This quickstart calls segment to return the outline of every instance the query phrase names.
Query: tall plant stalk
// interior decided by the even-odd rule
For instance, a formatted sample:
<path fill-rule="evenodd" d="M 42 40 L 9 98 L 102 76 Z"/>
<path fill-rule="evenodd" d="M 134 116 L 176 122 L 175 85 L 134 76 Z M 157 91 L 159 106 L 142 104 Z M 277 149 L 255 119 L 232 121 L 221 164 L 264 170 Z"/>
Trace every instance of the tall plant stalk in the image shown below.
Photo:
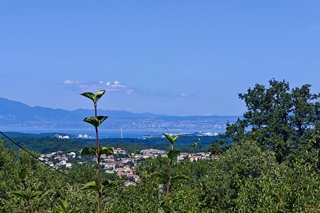
<path fill-rule="evenodd" d="M 97 185 L 100 186 L 101 186 L 101 175 L 100 160 L 100 156 L 97 156 L 97 162 L 98 166 L 97 171 L 98 175 L 97 176 Z M 99 212 L 102 213 L 102 189 L 100 189 L 98 190 L 99 202 L 98 200 L 99 204 L 98 204 L 99 206 Z M 98 154 L 100 150 L 99 149 L 98 132 L 98 128 L 95 128 L 96 134 L 96 142 L 97 152 Z"/>
<path fill-rule="evenodd" d="M 98 155 L 96 155 L 97 161 L 97 179 L 97 185 L 100 186 L 101 186 L 101 175 L 100 160 L 100 156 Z M 99 212 L 102 213 L 102 188 L 98 190 L 99 204 L 98 202 L 99 208 Z M 99 127 L 95 126 L 96 144 L 97 153 L 101 152 L 100 151 L 98 133 L 98 128 Z M 97 102 L 94 102 L 94 111 L 96 119 L 98 117 L 97 112 Z"/>
<path fill-rule="evenodd" d="M 85 118 L 84 121 L 93 125 L 95 129 L 96 139 L 96 145 L 95 149 L 89 148 L 87 148 L 87 147 L 82 150 L 81 155 L 84 155 L 95 154 L 97 159 L 97 180 L 95 185 L 91 183 L 86 184 L 83 188 L 84 189 L 90 189 L 97 190 L 98 192 L 98 201 L 99 213 L 102 213 L 102 192 L 101 177 L 100 158 L 102 154 L 113 154 L 113 150 L 110 148 L 106 148 L 102 149 L 99 144 L 99 139 L 98 128 L 101 123 L 109 117 L 105 116 L 98 116 L 97 111 L 97 103 L 100 98 L 104 95 L 105 91 L 106 90 L 101 90 L 94 94 L 90 92 L 80 94 L 92 100 L 94 104 L 94 115 L 93 117 Z"/>
<path fill-rule="evenodd" d="M 23 185 L 23 187 L 25 191 L 16 191 L 12 192 L 12 195 L 19 197 L 23 199 L 28 203 L 30 211 L 30 213 L 34 213 L 34 211 L 32 203 L 32 199 L 41 195 L 43 193 L 39 191 L 34 192 L 30 191 L 29 192 L 27 188 L 26 177 L 26 170 L 24 167 L 18 174 L 19 178 L 20 178 Z"/>
<path fill-rule="evenodd" d="M 168 179 L 167 180 L 166 187 L 166 191 L 165 206 L 169 205 L 168 204 L 169 196 L 169 192 L 171 184 L 171 176 L 173 160 L 180 152 L 181 151 L 176 150 L 174 153 L 174 143 L 180 136 L 181 135 L 172 136 L 169 134 L 164 134 L 166 133 L 162 134 L 165 136 L 170 143 L 170 150 L 168 154 L 169 160 L 170 158 L 169 165 L 167 175 Z"/>
<path fill-rule="evenodd" d="M 173 208 L 169 205 L 169 195 L 170 191 L 171 183 L 182 179 L 187 179 L 188 177 L 184 175 L 180 174 L 178 175 L 172 176 L 172 172 L 173 162 L 180 153 L 182 151 L 178 150 L 174 150 L 174 145 L 175 141 L 182 135 L 178 135 L 172 136 L 171 134 L 163 133 L 163 134 L 170 143 L 170 150 L 168 153 L 168 158 L 170 159 L 168 167 L 167 173 L 163 172 L 156 172 L 152 175 L 157 177 L 161 180 L 166 184 L 166 189 L 165 200 L 164 205 L 161 206 L 164 211 L 167 212 L 174 212 Z"/>
<path fill-rule="evenodd" d="M 172 161 L 174 160 L 170 159 L 169 165 L 168 172 L 167 174 L 169 178 L 168 179 L 167 183 L 166 184 L 166 191 L 165 206 L 169 205 L 168 204 L 169 198 L 169 192 L 171 184 L 171 177 L 172 165 Z"/>

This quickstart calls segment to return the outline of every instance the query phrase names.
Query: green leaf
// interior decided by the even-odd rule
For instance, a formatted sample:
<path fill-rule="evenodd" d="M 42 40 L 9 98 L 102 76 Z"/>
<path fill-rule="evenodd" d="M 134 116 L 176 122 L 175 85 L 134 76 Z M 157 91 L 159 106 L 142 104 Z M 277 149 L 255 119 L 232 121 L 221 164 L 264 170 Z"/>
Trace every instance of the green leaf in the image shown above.
<path fill-rule="evenodd" d="M 25 168 L 21 169 L 21 170 L 18 174 L 19 178 L 23 180 L 25 179 L 26 173 L 26 168 Z"/>
<path fill-rule="evenodd" d="M 44 193 L 40 191 L 36 191 L 34 192 L 30 192 L 30 199 L 32 199 L 36 197 L 38 197 Z"/>
<path fill-rule="evenodd" d="M 78 213 L 82 210 L 79 208 L 69 209 L 68 211 L 67 206 L 67 200 L 61 201 L 60 199 L 59 204 L 60 202 L 60 206 L 54 210 L 48 212 L 51 213 Z"/>
<path fill-rule="evenodd" d="M 21 191 L 13 191 L 15 192 L 11 192 L 11 194 L 17 197 L 19 197 L 27 201 L 29 201 L 29 198 L 27 194 L 25 193 L 27 192 Z"/>
<path fill-rule="evenodd" d="M 106 91 L 104 90 L 99 90 L 98 92 L 94 94 L 90 92 L 86 92 L 81 94 L 81 95 L 90 99 L 95 103 L 97 103 L 99 99 L 103 96 Z"/>
<path fill-rule="evenodd" d="M 106 90 L 99 90 L 99 91 L 95 93 L 97 94 L 95 94 L 98 101 L 104 94 L 105 94 Z"/>
<path fill-rule="evenodd" d="M 103 186 L 101 185 L 97 185 L 95 181 L 91 181 L 93 182 L 89 182 L 84 185 L 81 189 L 82 190 L 92 190 L 96 191 L 101 190 Z"/>
<path fill-rule="evenodd" d="M 60 209 L 64 212 L 66 212 L 67 208 L 67 200 L 61 201 L 60 199 Z"/>
<path fill-rule="evenodd" d="M 113 155 L 114 153 L 114 152 L 113 148 L 109 147 L 100 147 L 99 150 L 99 156 L 103 155 L 101 154 L 109 155 Z"/>
<path fill-rule="evenodd" d="M 154 177 L 156 177 L 161 179 L 166 182 L 170 181 L 169 180 L 168 175 L 164 172 L 156 172 L 151 175 Z"/>
<path fill-rule="evenodd" d="M 92 148 L 87 147 L 83 148 L 80 154 L 81 156 L 90 155 L 96 155 L 97 153 L 96 152 L 96 148 Z"/>
<path fill-rule="evenodd" d="M 34 192 L 30 192 L 29 190 L 29 192 L 21 191 L 13 191 L 15 192 L 11 192 L 11 194 L 17 197 L 19 197 L 27 201 L 31 200 L 36 197 L 40 196 L 43 193 L 39 191 Z"/>
<path fill-rule="evenodd" d="M 174 213 L 175 212 L 172 207 L 171 207 L 167 205 L 163 205 L 162 208 L 165 212 L 173 212 Z"/>
<path fill-rule="evenodd" d="M 100 116 L 94 117 L 96 116 L 90 116 L 92 117 L 88 117 L 83 120 L 84 121 L 91 124 L 92 125 L 97 128 L 102 123 L 109 117 L 107 116 Z"/>
<path fill-rule="evenodd" d="M 99 146 L 99 153 L 97 153 L 97 148 L 95 147 L 91 147 L 93 148 L 87 147 L 83 148 L 80 154 L 82 156 L 88 155 L 92 155 L 101 156 L 102 154 L 109 155 L 113 155 L 114 153 L 114 152 L 113 148 L 107 147 L 103 147 Z"/>
<path fill-rule="evenodd" d="M 173 135 L 167 133 L 163 133 L 163 134 L 172 145 L 174 144 L 174 142 L 182 135 L 177 135 L 173 136 Z"/>
<path fill-rule="evenodd" d="M 173 182 L 179 180 L 184 180 L 188 179 L 188 176 L 181 174 L 179 175 L 177 175 L 171 178 L 172 183 Z"/>
<path fill-rule="evenodd" d="M 169 159 L 171 159 L 171 160 L 180 154 L 181 151 L 179 150 L 170 150 L 168 154 Z"/>
<path fill-rule="evenodd" d="M 81 94 L 79 94 L 90 99 L 94 102 L 94 97 L 95 95 L 91 92 L 86 92 Z"/>

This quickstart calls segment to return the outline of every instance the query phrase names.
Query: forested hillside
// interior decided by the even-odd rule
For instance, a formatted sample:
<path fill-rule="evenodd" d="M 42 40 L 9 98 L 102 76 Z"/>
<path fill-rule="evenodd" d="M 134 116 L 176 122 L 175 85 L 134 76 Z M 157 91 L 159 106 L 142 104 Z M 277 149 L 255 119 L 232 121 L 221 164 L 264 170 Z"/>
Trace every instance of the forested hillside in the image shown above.
<path fill-rule="evenodd" d="M 246 102 L 247 110 L 242 118 L 234 124 L 228 124 L 226 132 L 214 141 L 209 149 L 215 157 L 210 160 L 200 160 L 193 162 L 188 159 L 177 163 L 176 156 L 181 152 L 176 144 L 181 138 L 176 135 L 166 134 L 167 157 L 159 157 L 143 161 L 137 166 L 136 170 L 141 179 L 136 185 L 124 186 L 124 178 L 112 174 L 100 173 L 101 180 L 97 180 L 99 173 L 99 161 L 80 165 L 73 166 L 70 170 L 58 172 L 47 167 L 23 151 L 17 153 L 0 142 L 0 211 L 5 212 L 84 212 L 202 212 L 320 212 L 320 174 L 319 153 L 320 111 L 319 94 L 310 94 L 310 84 L 291 89 L 288 82 L 271 79 L 268 88 L 258 84 L 244 93 L 240 93 L 238 97 Z M 82 154 L 93 154 L 100 160 L 101 154 L 112 155 L 112 150 L 100 146 L 97 139 L 97 146 L 84 148 Z M 98 133 L 99 124 L 103 122 L 104 117 L 94 116 L 85 121 L 94 125 Z M 100 90 L 97 94 L 85 94 L 96 103 L 103 94 Z M 232 147 L 225 149 L 225 143 L 232 140 Z M 190 145 L 197 146 L 197 141 L 190 141 Z"/>
<path fill-rule="evenodd" d="M 49 153 L 59 151 L 69 152 L 74 151 L 78 151 L 87 146 L 91 146 L 95 143 L 95 139 L 60 139 L 53 137 L 34 138 L 30 137 L 10 137 L 10 134 L 4 133 L 15 142 L 28 150 L 34 151 L 38 153 Z M 141 139 L 129 138 L 118 138 L 100 139 L 101 146 L 108 146 L 116 148 L 121 148 L 129 152 L 129 153 L 136 152 L 142 149 L 150 148 L 154 148 L 158 149 L 167 150 L 168 148 L 166 139 L 159 137 L 152 138 Z M 192 150 L 196 152 L 202 152 L 206 151 L 210 148 L 212 140 L 216 140 L 219 138 L 216 136 L 181 136 L 179 140 L 176 144 L 176 147 L 180 150 L 184 152 L 189 152 Z M 0 136 L 4 141 L 5 146 L 11 148 L 15 151 L 18 152 L 19 147 L 18 147 L 2 135 Z M 198 146 L 194 149 L 190 146 L 195 140 L 199 140 Z"/>

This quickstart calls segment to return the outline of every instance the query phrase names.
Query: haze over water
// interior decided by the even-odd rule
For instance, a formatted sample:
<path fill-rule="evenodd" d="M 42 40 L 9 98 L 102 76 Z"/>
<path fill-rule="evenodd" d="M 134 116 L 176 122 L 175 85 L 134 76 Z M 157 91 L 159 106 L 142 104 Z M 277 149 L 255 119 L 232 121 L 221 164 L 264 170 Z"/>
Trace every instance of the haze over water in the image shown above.
<path fill-rule="evenodd" d="M 3 132 L 17 132 L 34 134 L 49 133 L 56 133 L 68 135 L 72 135 L 78 137 L 80 133 L 82 135 L 86 134 L 93 137 L 95 136 L 95 132 L 94 129 L 0 129 Z M 159 131 L 161 130 L 156 131 L 150 130 L 152 131 L 144 130 L 127 130 L 123 129 L 122 132 L 122 137 L 125 138 L 141 138 L 144 136 L 161 136 L 163 132 L 164 133 L 168 133 L 167 132 L 166 130 Z M 121 137 L 121 133 L 120 129 L 100 129 L 99 132 L 99 137 L 102 138 L 119 138 Z M 170 133 L 176 134 L 183 133 L 194 133 L 199 131 L 184 130 L 178 129 L 180 130 L 170 130 Z M 220 131 L 222 132 L 216 132 L 218 133 L 222 133 L 225 131 Z M 206 132 L 208 131 L 204 131 L 202 132 Z"/>

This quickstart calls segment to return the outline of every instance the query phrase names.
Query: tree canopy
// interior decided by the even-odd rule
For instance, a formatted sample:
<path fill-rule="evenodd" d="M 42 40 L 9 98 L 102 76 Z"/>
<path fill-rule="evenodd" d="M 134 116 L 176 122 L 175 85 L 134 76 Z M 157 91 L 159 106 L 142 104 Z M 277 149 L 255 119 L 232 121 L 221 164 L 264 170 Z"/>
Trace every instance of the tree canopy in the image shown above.
<path fill-rule="evenodd" d="M 310 90 L 311 85 L 307 84 L 290 89 L 289 83 L 285 81 L 278 81 L 273 79 L 269 81 L 269 88 L 266 88 L 264 85 L 256 84 L 253 89 L 249 88 L 246 93 L 238 93 L 239 98 L 245 102 L 247 109 L 242 118 L 237 120 L 234 124 L 227 123 L 226 133 L 221 138 L 231 138 L 235 142 L 239 141 L 244 138 L 256 140 L 261 145 L 265 145 L 275 152 L 278 162 L 282 162 L 293 155 L 290 155 L 298 150 L 304 149 L 317 148 L 319 144 L 316 134 L 320 129 L 319 120 L 320 122 L 320 101 L 319 103 L 320 94 L 312 94 Z"/>

